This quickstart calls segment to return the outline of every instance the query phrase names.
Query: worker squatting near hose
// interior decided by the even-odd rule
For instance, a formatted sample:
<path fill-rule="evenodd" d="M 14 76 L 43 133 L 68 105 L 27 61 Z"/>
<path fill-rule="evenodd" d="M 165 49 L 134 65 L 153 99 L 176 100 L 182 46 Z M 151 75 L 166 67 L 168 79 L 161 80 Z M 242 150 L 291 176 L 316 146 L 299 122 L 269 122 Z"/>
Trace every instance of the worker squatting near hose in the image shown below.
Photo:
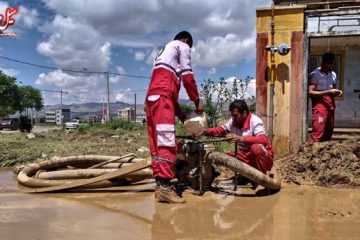
<path fill-rule="evenodd" d="M 151 153 L 153 173 L 158 185 L 155 193 L 160 201 L 172 203 L 182 203 L 186 201 L 177 194 L 170 181 L 174 176 L 174 164 L 176 160 L 177 148 L 175 136 L 175 114 L 183 122 L 186 116 L 182 112 L 178 103 L 178 96 L 180 88 L 181 80 L 191 101 L 195 103 L 196 112 L 203 112 L 203 107 L 200 102 L 197 87 L 191 65 L 190 49 L 193 43 L 192 37 L 189 32 L 184 31 L 177 34 L 173 41 L 169 42 L 159 53 L 155 60 L 152 75 L 145 102 L 148 133 L 149 148 Z"/>
<path fill-rule="evenodd" d="M 322 58 L 322 62 L 321 67 L 317 68 L 310 74 L 309 81 L 309 95 L 312 100 L 312 119 L 313 129 L 309 139 L 313 142 L 326 141 L 330 141 L 333 133 L 334 125 L 334 117 L 335 105 L 334 96 L 342 96 L 342 91 L 337 89 L 336 88 L 336 73 L 332 69 L 334 62 L 335 58 L 334 54 L 330 53 L 325 53 Z"/>
<path fill-rule="evenodd" d="M 217 136 L 226 135 L 226 136 L 230 142 L 238 144 L 237 155 L 233 152 L 227 153 L 230 155 L 253 167 L 266 174 L 266 172 L 272 169 L 274 152 L 271 144 L 266 134 L 263 122 L 259 117 L 249 112 L 248 106 L 244 100 L 235 100 L 230 104 L 229 108 L 232 118 L 222 126 L 206 129 L 203 134 L 207 136 Z"/>

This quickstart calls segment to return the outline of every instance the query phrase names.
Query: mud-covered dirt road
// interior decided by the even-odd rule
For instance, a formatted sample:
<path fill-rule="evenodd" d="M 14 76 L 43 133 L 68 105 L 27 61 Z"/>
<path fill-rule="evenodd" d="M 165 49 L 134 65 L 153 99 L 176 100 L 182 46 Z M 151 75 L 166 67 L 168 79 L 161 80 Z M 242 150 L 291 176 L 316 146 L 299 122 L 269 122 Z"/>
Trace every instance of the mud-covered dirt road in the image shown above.
<path fill-rule="evenodd" d="M 188 203 L 184 205 L 172 205 L 156 203 L 154 199 L 153 184 L 142 185 L 130 190 L 121 191 L 118 187 L 110 191 L 45 194 L 24 194 L 18 189 L 12 171 L 0 171 L 0 239 L 27 239 L 109 239 L 214 239 L 328 239 L 357 239 L 360 234 L 360 191 L 356 189 L 328 189 L 316 187 L 295 186 L 287 185 L 278 193 L 270 196 L 255 196 L 251 189 L 238 189 L 238 196 L 228 195 L 224 192 L 220 194 L 207 192 L 204 197 L 198 197 L 191 195 L 185 195 Z"/>

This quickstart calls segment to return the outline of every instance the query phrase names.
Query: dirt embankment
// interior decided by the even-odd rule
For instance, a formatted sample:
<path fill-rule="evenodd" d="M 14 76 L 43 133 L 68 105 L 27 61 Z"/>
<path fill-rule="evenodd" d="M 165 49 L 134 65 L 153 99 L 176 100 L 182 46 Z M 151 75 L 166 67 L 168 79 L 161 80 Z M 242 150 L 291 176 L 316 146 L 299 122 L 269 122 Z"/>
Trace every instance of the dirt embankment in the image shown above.
<path fill-rule="evenodd" d="M 284 182 L 293 183 L 301 185 L 314 185 L 328 187 L 337 187 L 360 188 L 360 138 L 357 139 L 345 140 L 341 142 L 305 143 L 302 145 L 297 153 L 277 160 L 277 163 Z"/>

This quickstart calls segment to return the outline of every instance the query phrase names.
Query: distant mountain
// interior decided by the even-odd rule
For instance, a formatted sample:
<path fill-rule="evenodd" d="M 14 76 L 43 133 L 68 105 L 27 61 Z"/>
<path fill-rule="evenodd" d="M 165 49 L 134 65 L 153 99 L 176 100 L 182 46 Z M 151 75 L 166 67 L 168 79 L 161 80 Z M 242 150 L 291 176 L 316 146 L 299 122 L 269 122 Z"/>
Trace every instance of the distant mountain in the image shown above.
<path fill-rule="evenodd" d="M 70 109 L 71 112 L 73 116 L 84 115 L 86 115 L 90 113 L 96 113 L 101 114 L 103 109 L 103 103 L 91 102 L 87 103 L 75 104 L 64 104 L 61 106 L 65 109 Z M 129 107 L 134 108 L 134 104 L 130 104 L 122 102 L 117 102 L 113 103 L 110 103 L 110 110 L 112 115 L 116 115 L 119 109 L 123 109 Z M 48 105 L 44 106 L 44 109 L 39 113 L 44 115 L 46 111 L 50 111 L 59 109 L 61 108 L 60 104 L 55 104 L 57 105 Z M 144 114 L 144 105 L 142 104 L 137 104 L 136 106 L 137 114 Z M 179 99 L 179 103 L 181 104 L 193 106 L 193 102 L 189 100 L 181 99 Z"/>
<path fill-rule="evenodd" d="M 178 100 L 179 104 L 184 105 L 188 105 L 193 106 L 194 105 L 193 101 L 192 101 L 188 99 L 180 99 Z"/>

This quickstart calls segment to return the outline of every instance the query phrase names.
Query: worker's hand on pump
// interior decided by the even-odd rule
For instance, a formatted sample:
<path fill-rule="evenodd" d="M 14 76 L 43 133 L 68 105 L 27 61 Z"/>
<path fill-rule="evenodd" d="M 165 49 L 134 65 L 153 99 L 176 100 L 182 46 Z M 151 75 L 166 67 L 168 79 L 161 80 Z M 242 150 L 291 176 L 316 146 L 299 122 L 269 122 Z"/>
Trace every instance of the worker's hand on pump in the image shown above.
<path fill-rule="evenodd" d="M 239 136 L 233 133 L 229 133 L 226 135 L 226 139 L 231 143 L 239 143 L 243 141 L 243 137 L 241 136 Z"/>
<path fill-rule="evenodd" d="M 202 136 L 204 135 L 207 136 L 206 133 L 205 129 L 204 131 L 198 133 L 193 136 L 197 139 L 198 139 Z"/>
<path fill-rule="evenodd" d="M 195 136 L 198 140 L 201 136 L 213 136 L 206 130 L 208 129 L 204 129 L 201 133 L 196 134 Z"/>
<path fill-rule="evenodd" d="M 200 100 L 198 100 L 194 102 L 195 104 L 195 112 L 198 114 L 202 114 L 204 111 L 204 107 L 202 103 L 201 104 Z"/>

